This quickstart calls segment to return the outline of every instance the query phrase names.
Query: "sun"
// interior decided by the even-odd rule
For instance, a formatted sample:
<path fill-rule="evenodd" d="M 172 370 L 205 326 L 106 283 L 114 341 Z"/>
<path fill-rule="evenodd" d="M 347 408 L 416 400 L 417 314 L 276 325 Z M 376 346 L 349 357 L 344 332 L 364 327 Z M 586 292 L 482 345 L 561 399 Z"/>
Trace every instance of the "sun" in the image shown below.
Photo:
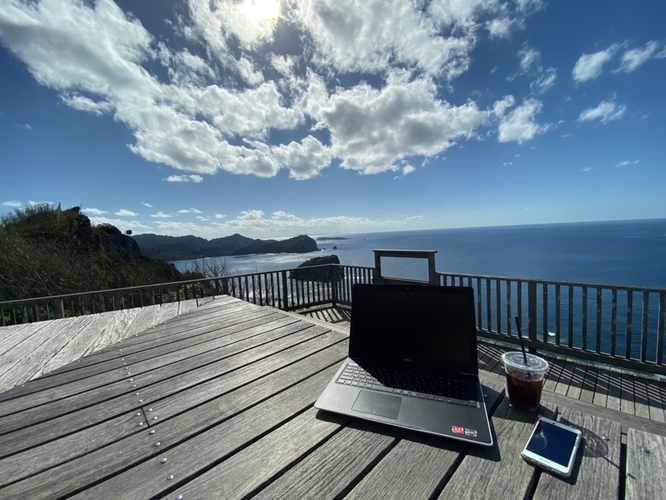
<path fill-rule="evenodd" d="M 239 9 L 249 18 L 260 24 L 264 24 L 265 23 L 273 25 L 276 23 L 280 13 L 280 0 L 244 0 Z"/>

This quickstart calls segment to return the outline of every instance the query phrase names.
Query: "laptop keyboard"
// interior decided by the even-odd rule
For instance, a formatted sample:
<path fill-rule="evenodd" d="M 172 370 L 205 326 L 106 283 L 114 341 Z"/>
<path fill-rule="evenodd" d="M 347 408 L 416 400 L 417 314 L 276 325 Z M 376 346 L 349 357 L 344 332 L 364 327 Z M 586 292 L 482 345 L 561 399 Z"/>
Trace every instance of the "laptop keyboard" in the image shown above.
<path fill-rule="evenodd" d="M 469 380 L 451 379 L 443 377 L 392 370 L 374 367 L 365 369 L 355 363 L 348 363 L 341 375 L 337 378 L 336 383 L 377 390 L 402 395 L 447 402 L 460 405 L 477 407 L 475 384 Z"/>

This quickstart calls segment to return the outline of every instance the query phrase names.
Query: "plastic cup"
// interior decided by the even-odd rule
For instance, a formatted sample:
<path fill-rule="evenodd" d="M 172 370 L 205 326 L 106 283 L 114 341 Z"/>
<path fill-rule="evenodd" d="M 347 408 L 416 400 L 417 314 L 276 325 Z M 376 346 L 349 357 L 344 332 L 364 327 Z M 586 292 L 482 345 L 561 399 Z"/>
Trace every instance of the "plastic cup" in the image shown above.
<path fill-rule="evenodd" d="M 518 409 L 529 411 L 535 411 L 539 408 L 543 385 L 550 366 L 547 361 L 540 357 L 532 354 L 526 354 L 527 360 L 527 365 L 522 352 L 511 351 L 503 354 L 502 359 L 506 373 L 507 389 L 510 405 Z"/>

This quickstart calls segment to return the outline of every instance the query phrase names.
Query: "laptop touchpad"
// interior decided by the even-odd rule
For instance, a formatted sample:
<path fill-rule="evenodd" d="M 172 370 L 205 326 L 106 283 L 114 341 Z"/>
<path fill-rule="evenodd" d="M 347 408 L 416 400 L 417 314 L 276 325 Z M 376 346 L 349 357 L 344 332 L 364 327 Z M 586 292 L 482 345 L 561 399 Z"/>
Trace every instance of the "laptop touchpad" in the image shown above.
<path fill-rule="evenodd" d="M 384 394 L 361 390 L 352 408 L 354 410 L 387 418 L 396 419 L 398 416 L 402 400 L 402 397 Z"/>

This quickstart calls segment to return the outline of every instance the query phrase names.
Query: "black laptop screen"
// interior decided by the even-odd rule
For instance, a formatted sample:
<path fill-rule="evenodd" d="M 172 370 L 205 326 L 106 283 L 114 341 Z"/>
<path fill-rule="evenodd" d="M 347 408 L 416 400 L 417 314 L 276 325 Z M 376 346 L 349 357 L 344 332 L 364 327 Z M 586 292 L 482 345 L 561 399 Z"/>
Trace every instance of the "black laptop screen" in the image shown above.
<path fill-rule="evenodd" d="M 395 363 L 408 367 L 429 370 L 446 370 L 478 373 L 473 289 L 468 287 L 451 287 L 388 285 L 355 285 L 353 292 L 350 344 L 350 357 L 361 360 Z"/>

